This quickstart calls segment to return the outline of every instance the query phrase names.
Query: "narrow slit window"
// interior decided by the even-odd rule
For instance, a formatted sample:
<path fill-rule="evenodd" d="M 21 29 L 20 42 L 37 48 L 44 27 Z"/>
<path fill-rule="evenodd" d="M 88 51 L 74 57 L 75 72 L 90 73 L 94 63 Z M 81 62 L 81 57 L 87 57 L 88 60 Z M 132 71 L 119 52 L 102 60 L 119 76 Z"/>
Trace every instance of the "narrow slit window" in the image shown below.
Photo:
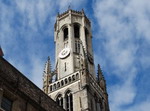
<path fill-rule="evenodd" d="M 86 42 L 86 46 L 88 46 L 88 39 L 89 33 L 87 29 L 85 29 L 85 36 Z"/>
<path fill-rule="evenodd" d="M 67 71 L 66 62 L 65 62 L 64 66 L 65 64 L 65 71 Z"/>
<path fill-rule="evenodd" d="M 78 40 L 78 53 L 80 53 L 80 44 Z"/>
<path fill-rule="evenodd" d="M 77 48 L 77 42 L 75 42 L 75 51 L 77 54 L 77 50 L 78 46 Z"/>

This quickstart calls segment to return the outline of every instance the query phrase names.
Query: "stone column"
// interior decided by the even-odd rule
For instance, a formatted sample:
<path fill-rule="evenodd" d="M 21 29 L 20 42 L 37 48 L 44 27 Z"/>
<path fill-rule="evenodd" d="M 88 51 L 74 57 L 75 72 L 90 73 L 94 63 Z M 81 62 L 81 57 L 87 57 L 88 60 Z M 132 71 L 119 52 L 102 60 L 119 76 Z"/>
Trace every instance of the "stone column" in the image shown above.
<path fill-rule="evenodd" d="M 71 51 L 70 54 L 71 59 L 70 60 L 70 66 L 69 67 L 71 68 L 71 72 L 68 73 L 73 73 L 74 71 L 74 61 L 73 48 L 73 25 L 71 24 L 68 25 L 69 33 L 68 44 Z"/>
<path fill-rule="evenodd" d="M 65 98 L 65 94 L 62 95 L 63 101 L 63 108 L 66 109 L 66 103 Z"/>
<path fill-rule="evenodd" d="M 80 37 L 83 45 L 85 49 L 86 52 L 87 50 L 86 42 L 85 33 L 85 18 L 83 14 L 82 20 L 81 33 L 81 37 Z"/>

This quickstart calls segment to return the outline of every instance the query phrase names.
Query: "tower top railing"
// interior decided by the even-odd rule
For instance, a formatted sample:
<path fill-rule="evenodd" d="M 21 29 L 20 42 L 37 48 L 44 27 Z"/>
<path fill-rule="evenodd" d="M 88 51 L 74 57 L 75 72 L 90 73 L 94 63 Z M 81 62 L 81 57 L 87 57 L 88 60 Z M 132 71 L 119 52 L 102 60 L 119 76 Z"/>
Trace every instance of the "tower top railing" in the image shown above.
<path fill-rule="evenodd" d="M 69 9 L 68 10 L 60 14 L 58 13 L 57 17 L 60 19 L 68 15 L 69 15 L 69 13 L 73 15 L 84 16 L 85 17 L 87 22 L 90 23 L 91 23 L 87 16 L 85 14 L 83 9 L 80 11 Z"/>

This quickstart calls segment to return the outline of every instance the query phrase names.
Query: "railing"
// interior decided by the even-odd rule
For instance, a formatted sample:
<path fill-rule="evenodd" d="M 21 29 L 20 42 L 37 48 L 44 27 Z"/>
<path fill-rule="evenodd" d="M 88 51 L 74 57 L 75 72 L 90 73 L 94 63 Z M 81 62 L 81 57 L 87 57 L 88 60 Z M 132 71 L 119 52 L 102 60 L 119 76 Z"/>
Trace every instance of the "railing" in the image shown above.
<path fill-rule="evenodd" d="M 72 74 L 61 79 L 49 85 L 49 92 L 52 92 L 63 87 L 76 81 L 80 79 L 80 72 L 78 71 L 79 72 L 72 73 Z"/>

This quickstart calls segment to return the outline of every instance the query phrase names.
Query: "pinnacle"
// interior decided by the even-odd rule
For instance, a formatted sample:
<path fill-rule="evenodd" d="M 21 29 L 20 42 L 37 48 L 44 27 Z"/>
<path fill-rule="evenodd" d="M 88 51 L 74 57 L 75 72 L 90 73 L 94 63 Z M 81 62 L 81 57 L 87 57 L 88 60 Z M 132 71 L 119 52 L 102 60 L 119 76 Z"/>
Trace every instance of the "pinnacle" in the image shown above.
<path fill-rule="evenodd" d="M 105 80 L 101 69 L 100 64 L 98 64 L 98 78 L 99 82 L 101 79 Z"/>
<path fill-rule="evenodd" d="M 46 61 L 44 72 L 46 74 L 50 74 L 51 72 L 51 68 L 50 57 L 48 55 L 47 63 Z"/>

